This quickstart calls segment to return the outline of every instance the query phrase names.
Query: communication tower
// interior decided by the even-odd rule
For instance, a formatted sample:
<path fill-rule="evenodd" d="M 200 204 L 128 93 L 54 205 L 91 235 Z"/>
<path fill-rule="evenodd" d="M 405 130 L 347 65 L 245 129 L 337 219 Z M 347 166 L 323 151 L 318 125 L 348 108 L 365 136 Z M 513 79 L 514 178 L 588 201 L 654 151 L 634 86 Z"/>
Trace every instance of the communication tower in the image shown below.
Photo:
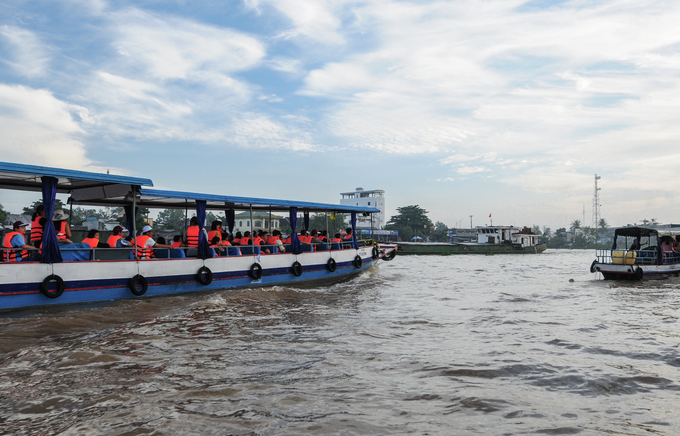
<path fill-rule="evenodd" d="M 600 214 L 599 208 L 602 206 L 599 203 L 599 192 L 602 188 L 598 188 L 598 181 L 602 178 L 596 174 L 595 175 L 594 195 L 593 197 L 592 210 L 593 228 L 598 228 L 599 224 L 599 220 Z"/>

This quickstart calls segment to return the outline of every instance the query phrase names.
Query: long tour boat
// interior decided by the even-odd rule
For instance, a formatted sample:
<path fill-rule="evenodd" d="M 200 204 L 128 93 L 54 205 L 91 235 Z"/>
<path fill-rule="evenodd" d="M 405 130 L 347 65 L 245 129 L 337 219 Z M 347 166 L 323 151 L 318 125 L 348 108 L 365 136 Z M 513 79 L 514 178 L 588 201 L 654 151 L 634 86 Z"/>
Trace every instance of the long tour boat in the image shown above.
<path fill-rule="evenodd" d="M 680 236 L 680 229 L 659 229 L 644 227 L 623 227 L 615 230 L 613 245 L 611 249 L 596 249 L 596 259 L 591 263 L 590 273 L 601 273 L 605 280 L 640 280 L 644 278 L 668 276 L 672 275 L 677 276 L 680 272 L 680 254 L 674 246 L 673 242 L 676 237 Z"/>
<path fill-rule="evenodd" d="M 268 247 L 272 254 L 264 254 L 259 246 L 224 247 L 224 256 L 213 257 L 204 231 L 199 231 L 198 247 L 185 249 L 156 249 L 155 259 L 140 258 L 144 252 L 133 248 L 93 248 L 83 243 L 59 244 L 54 226 L 44 225 L 41 249 L 32 262 L 27 259 L 16 262 L 20 250 L 4 247 L 4 234 L 0 248 L 0 312 L 44 306 L 76 304 L 233 288 L 332 283 L 350 278 L 375 265 L 382 259 L 392 260 L 397 246 L 381 245 L 356 239 L 357 214 L 365 215 L 378 212 L 377 208 L 295 201 L 240 197 L 161 190 L 154 190 L 152 180 L 137 178 L 0 162 L 0 189 L 41 191 L 46 217 L 52 217 L 57 193 L 69 195 L 68 203 L 72 205 L 124 207 L 129 230 L 136 236 L 135 215 L 139 208 L 180 209 L 195 212 L 201 230 L 208 211 L 225 212 L 229 232 L 233 231 L 236 211 L 280 213 L 288 213 L 292 229 L 296 229 L 299 213 L 303 217 L 305 229 L 309 222 L 309 213 L 345 213 L 351 215 L 353 238 L 339 243 L 309 245 L 301 243 L 294 230 L 291 235 L 291 242 L 282 253 L 274 246 Z M 12 232 L 11 226 L 5 232 Z"/>
<path fill-rule="evenodd" d="M 433 255 L 476 254 L 520 254 L 541 253 L 547 249 L 546 245 L 538 242 L 539 235 L 533 234 L 529 228 L 521 228 L 510 226 L 478 226 L 473 231 L 473 240 L 454 243 L 428 242 L 398 242 L 398 254 Z"/>

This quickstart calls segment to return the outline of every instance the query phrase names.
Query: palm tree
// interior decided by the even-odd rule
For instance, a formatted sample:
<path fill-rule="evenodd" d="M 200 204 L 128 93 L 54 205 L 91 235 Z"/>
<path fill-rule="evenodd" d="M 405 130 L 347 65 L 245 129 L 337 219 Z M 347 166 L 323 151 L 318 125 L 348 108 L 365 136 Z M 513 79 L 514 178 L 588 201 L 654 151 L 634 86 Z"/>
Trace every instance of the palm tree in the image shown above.
<path fill-rule="evenodd" d="M 577 219 L 573 221 L 570 226 L 570 230 L 574 231 L 574 230 L 582 228 L 581 227 L 581 221 Z"/>
<path fill-rule="evenodd" d="M 598 223 L 598 227 L 602 233 L 605 233 L 607 230 L 609 226 L 609 225 L 605 219 L 603 218 L 601 218 Z"/>

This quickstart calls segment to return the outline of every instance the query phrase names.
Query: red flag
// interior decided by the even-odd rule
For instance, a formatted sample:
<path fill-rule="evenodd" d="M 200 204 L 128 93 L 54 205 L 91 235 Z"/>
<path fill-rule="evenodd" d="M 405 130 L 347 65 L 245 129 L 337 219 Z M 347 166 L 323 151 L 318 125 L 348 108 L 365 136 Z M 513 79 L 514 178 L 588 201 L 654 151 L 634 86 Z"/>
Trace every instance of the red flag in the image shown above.
<path fill-rule="evenodd" d="M 489 217 L 491 218 L 492 215 L 490 213 Z"/>

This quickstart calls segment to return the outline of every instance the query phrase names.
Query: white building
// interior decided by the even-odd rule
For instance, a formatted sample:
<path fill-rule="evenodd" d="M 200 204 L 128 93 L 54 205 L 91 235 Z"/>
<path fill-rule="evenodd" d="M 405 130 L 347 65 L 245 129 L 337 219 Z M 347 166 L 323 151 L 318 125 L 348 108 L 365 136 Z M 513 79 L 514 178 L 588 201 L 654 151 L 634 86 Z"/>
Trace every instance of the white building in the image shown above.
<path fill-rule="evenodd" d="M 357 228 L 362 229 L 382 229 L 386 224 L 384 190 L 368 190 L 358 187 L 355 192 L 341 193 L 340 205 L 347 205 L 369 207 L 375 207 L 381 212 L 372 214 L 372 216 L 363 216 L 357 213 Z"/>

